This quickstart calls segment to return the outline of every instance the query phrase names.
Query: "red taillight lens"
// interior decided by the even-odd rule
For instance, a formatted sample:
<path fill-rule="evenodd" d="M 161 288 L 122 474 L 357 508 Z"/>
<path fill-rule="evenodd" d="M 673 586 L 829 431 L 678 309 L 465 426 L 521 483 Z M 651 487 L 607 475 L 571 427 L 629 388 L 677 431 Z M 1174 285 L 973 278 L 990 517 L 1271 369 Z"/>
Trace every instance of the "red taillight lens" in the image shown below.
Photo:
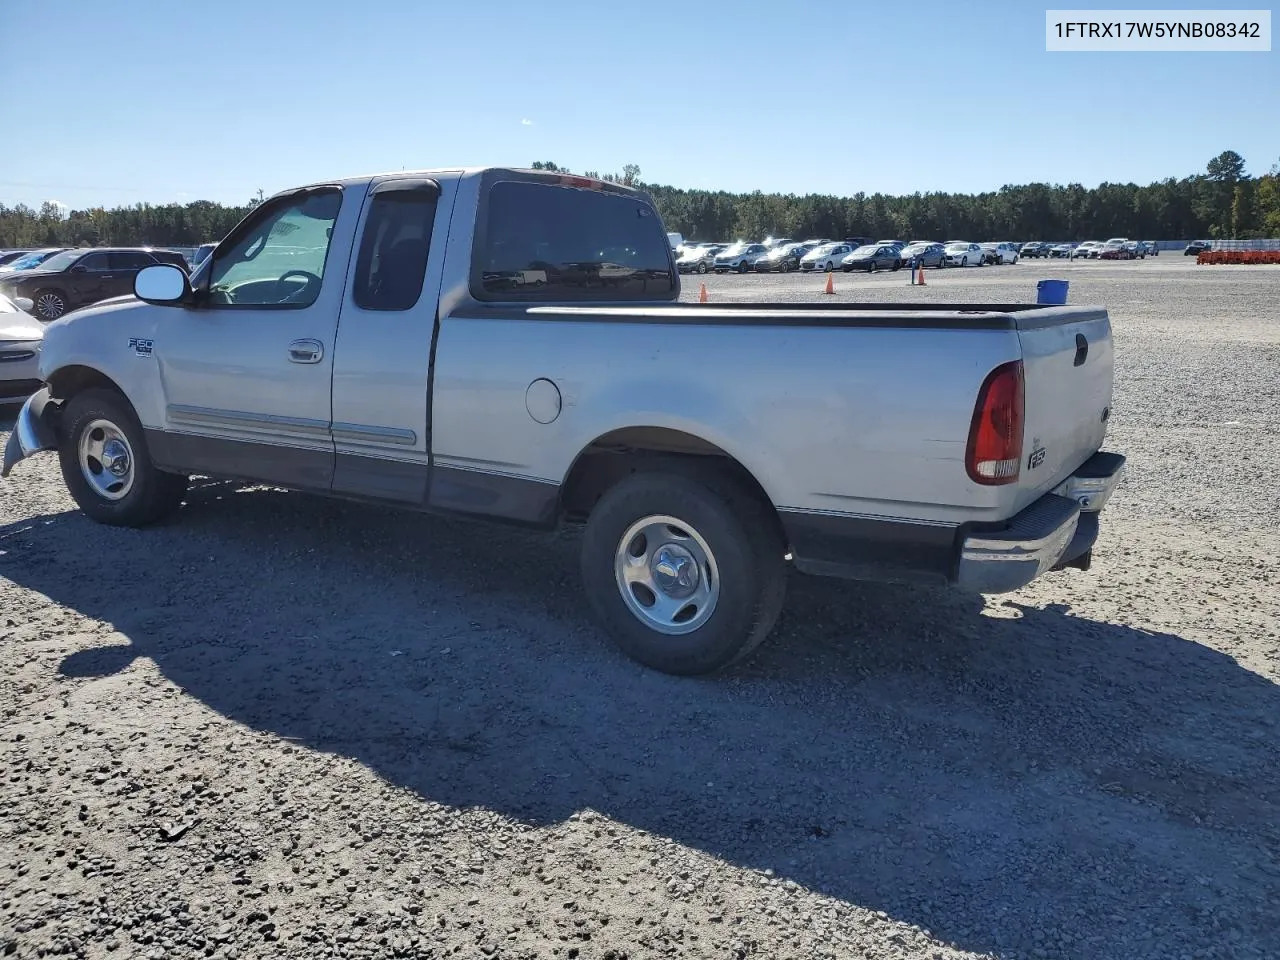
<path fill-rule="evenodd" d="M 974 482 L 985 485 L 999 485 L 1017 482 L 1020 472 L 1024 418 L 1024 380 L 1023 365 L 1020 360 L 1004 364 L 993 370 L 986 378 L 979 393 L 970 429 L 966 455 L 966 468 L 969 476 Z"/>

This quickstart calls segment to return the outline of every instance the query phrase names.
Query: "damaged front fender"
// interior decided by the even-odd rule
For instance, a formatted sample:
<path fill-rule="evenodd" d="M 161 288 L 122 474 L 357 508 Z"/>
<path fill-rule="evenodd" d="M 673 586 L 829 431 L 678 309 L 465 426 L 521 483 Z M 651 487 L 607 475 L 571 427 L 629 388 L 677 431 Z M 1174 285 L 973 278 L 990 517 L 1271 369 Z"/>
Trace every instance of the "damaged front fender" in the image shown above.
<path fill-rule="evenodd" d="M 53 420 L 59 404 L 51 400 L 47 386 L 29 397 L 22 407 L 4 450 L 3 465 L 0 469 L 0 477 L 7 477 L 15 463 L 38 452 L 57 448 L 57 435 Z"/>

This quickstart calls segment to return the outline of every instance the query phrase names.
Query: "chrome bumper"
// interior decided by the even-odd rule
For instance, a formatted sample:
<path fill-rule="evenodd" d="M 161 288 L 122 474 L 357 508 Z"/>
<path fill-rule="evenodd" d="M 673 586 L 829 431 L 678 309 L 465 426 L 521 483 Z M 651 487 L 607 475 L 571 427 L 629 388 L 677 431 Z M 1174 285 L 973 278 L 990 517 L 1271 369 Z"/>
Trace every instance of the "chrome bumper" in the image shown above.
<path fill-rule="evenodd" d="M 43 388 L 26 400 L 22 407 L 5 447 L 0 477 L 7 477 L 15 463 L 35 453 L 56 448 L 57 443 L 56 433 L 47 416 L 57 406 L 51 403 L 48 388 Z"/>
<path fill-rule="evenodd" d="M 1070 565 L 1086 567 L 1099 529 L 1098 514 L 1109 499 L 1123 472 L 1125 458 L 1118 454 L 1098 452 L 1063 483 L 1016 515 L 998 529 L 972 532 L 963 539 L 955 584 L 962 589 L 982 593 L 1003 593 L 1019 589 L 1047 571 Z"/>

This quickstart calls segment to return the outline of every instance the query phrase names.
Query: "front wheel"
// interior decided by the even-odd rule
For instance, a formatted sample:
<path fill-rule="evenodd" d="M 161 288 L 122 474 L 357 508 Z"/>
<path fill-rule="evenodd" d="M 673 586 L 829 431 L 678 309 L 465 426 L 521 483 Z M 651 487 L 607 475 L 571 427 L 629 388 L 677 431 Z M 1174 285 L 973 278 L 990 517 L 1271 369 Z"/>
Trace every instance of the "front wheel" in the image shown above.
<path fill-rule="evenodd" d="M 58 451 L 64 482 L 80 509 L 94 521 L 110 525 L 138 527 L 152 523 L 177 510 L 187 489 L 188 477 L 159 470 L 151 461 L 143 430 L 127 400 L 113 390 L 91 389 L 76 395 L 65 406 L 61 420 Z"/>
<path fill-rule="evenodd" d="M 785 591 L 785 546 L 774 513 L 759 498 L 731 479 L 715 473 L 686 471 L 672 468 L 638 472 L 617 484 L 600 499 L 588 518 L 582 545 L 582 576 L 590 605 L 614 641 L 628 656 L 653 669 L 678 676 L 711 673 L 749 655 L 769 633 L 781 609 Z"/>
<path fill-rule="evenodd" d="M 66 296 L 62 291 L 54 289 L 45 289 L 37 292 L 34 298 L 34 308 L 41 319 L 48 321 L 56 320 L 67 312 L 68 302 Z"/>
<path fill-rule="evenodd" d="M 747 273 L 748 267 L 747 263 L 744 261 L 739 264 L 737 269 L 738 273 L 743 274 Z"/>
<path fill-rule="evenodd" d="M 701 275 L 707 274 L 708 269 L 707 265 L 704 263 L 699 263 L 697 268 L 697 272 Z"/>

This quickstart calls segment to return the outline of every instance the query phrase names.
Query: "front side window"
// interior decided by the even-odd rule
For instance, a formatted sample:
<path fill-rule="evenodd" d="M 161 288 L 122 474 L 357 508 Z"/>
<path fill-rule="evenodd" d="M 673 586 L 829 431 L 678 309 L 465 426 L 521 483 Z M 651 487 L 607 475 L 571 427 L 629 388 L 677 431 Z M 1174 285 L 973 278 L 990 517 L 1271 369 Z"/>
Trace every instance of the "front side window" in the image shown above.
<path fill-rule="evenodd" d="M 240 228 L 212 263 L 208 289 L 208 303 L 212 306 L 242 306 L 296 308 L 312 305 L 319 296 L 334 225 L 340 208 L 341 194 L 336 188 L 298 193 L 275 201 Z"/>
<path fill-rule="evenodd" d="M 76 266 L 92 272 L 105 272 L 111 269 L 109 254 L 105 252 L 89 254 L 78 262 Z"/>
<path fill-rule="evenodd" d="M 670 247 L 655 210 L 642 199 L 629 195 L 541 182 L 499 181 L 488 192 L 482 243 L 477 246 L 473 292 L 482 299 L 534 300 L 653 299 L 669 297 L 676 288 Z"/>
<path fill-rule="evenodd" d="M 356 267 L 353 299 L 357 306 L 370 310 L 404 311 L 418 303 L 422 290 L 439 192 L 434 184 L 415 185 L 402 190 L 393 182 L 386 191 L 373 194 L 363 232 Z"/>

